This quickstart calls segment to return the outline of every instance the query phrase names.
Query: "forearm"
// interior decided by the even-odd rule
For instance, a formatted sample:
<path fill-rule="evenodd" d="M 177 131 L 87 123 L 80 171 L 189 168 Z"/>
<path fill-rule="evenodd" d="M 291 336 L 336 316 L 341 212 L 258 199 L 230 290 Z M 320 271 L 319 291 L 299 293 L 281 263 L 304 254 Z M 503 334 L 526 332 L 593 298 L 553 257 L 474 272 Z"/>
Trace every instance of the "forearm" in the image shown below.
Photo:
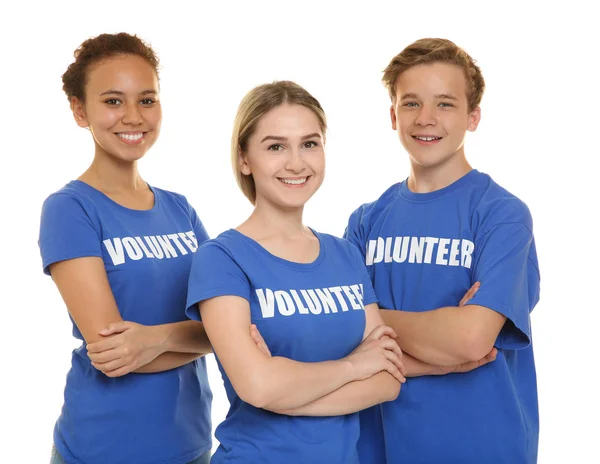
<path fill-rule="evenodd" d="M 162 372 L 177 368 L 193 361 L 202 355 L 198 353 L 189 353 L 165 352 L 147 364 L 134 371 L 137 373 L 153 373 Z"/>
<path fill-rule="evenodd" d="M 398 335 L 397 340 L 403 351 L 428 364 L 443 366 L 460 364 L 471 360 L 469 341 L 473 339 L 473 325 L 469 324 L 467 318 L 468 314 L 465 307 L 444 307 L 432 311 L 414 312 L 391 310 L 381 310 L 381 314 L 386 324 L 392 327 Z"/>
<path fill-rule="evenodd" d="M 446 372 L 439 366 L 434 365 L 426 363 L 404 352 L 403 359 L 404 364 L 407 370 L 406 377 L 417 377 L 431 375 L 440 375 Z"/>
<path fill-rule="evenodd" d="M 258 407 L 271 410 L 293 409 L 305 405 L 333 392 L 355 379 L 351 363 L 345 360 L 310 363 L 297 362 L 283 357 L 275 357 L 264 360 L 266 364 L 253 375 L 256 380 L 253 393 L 254 397 L 252 403 Z"/>
<path fill-rule="evenodd" d="M 335 416 L 353 413 L 383 402 L 395 400 L 400 392 L 401 384 L 389 372 L 381 372 L 365 380 L 350 382 L 337 390 L 305 405 L 296 408 L 283 410 L 271 410 L 276 413 L 294 416 Z"/>
<path fill-rule="evenodd" d="M 163 332 L 165 352 L 172 352 L 197 354 L 205 354 L 212 353 L 212 347 L 206 333 L 204 326 L 201 322 L 193 321 L 185 321 L 175 323 L 165 324 L 158 326 Z"/>

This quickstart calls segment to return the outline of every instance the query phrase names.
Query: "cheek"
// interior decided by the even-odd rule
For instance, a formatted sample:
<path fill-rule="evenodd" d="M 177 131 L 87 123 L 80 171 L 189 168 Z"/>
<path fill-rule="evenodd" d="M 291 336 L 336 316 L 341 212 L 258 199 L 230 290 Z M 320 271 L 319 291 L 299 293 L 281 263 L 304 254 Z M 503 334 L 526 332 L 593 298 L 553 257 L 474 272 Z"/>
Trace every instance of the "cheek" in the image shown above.
<path fill-rule="evenodd" d="M 102 112 L 98 112 L 98 114 L 93 116 L 91 124 L 105 128 L 110 128 L 117 124 L 120 120 L 120 114 L 116 111 L 104 111 Z"/>

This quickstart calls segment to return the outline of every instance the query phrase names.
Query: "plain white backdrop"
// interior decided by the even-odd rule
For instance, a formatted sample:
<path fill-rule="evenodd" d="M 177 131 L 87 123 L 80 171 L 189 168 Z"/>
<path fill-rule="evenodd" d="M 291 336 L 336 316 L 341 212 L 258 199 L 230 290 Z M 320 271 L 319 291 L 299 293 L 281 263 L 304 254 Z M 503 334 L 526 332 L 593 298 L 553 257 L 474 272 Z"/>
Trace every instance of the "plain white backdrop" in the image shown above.
<path fill-rule="evenodd" d="M 597 447 L 599 403 L 595 379 L 600 254 L 595 236 L 599 209 L 597 184 L 599 83 L 594 67 L 600 42 L 588 2 L 488 2 L 329 2 L 323 1 L 133 2 L 107 0 L 100 2 L 24 1 L 0 7 L 0 104 L 1 310 L 0 419 L 2 427 L 2 463 L 48 463 L 53 426 L 61 408 L 64 383 L 75 341 L 65 307 L 51 279 L 43 275 L 37 242 L 40 208 L 45 197 L 82 173 L 92 160 L 93 146 L 90 133 L 75 126 L 59 78 L 71 61 L 73 50 L 85 39 L 104 32 L 135 32 L 153 46 L 161 58 L 161 95 L 164 117 L 161 138 L 139 165 L 143 178 L 153 185 L 186 194 L 212 236 L 243 221 L 252 209 L 237 188 L 229 164 L 229 139 L 237 103 L 252 86 L 278 79 L 296 80 L 320 100 L 328 115 L 327 174 L 323 187 L 306 207 L 306 223 L 320 231 L 341 235 L 349 215 L 359 204 L 376 199 L 388 186 L 408 176 L 408 159 L 389 124 L 387 92 L 380 83 L 381 71 L 395 54 L 414 40 L 424 37 L 447 37 L 466 49 L 480 64 L 487 82 L 480 127 L 466 139 L 466 154 L 472 164 L 528 203 L 532 212 L 542 278 L 541 300 L 531 316 L 538 373 L 541 426 L 539 463 L 600 463 Z M 210 377 L 214 392 L 214 426 L 223 418 L 228 406 L 212 356 Z"/>

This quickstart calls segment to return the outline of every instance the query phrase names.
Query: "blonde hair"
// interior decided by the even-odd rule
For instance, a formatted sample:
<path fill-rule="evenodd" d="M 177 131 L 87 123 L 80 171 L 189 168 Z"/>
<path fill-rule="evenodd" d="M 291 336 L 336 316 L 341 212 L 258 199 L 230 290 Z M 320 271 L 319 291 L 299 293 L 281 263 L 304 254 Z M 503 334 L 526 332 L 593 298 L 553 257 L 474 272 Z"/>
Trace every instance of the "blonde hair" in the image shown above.
<path fill-rule="evenodd" d="M 247 150 L 248 141 L 254 132 L 260 119 L 268 112 L 277 107 L 284 104 L 294 104 L 303 106 L 310 109 L 317 117 L 324 136 L 327 126 L 325 113 L 318 100 L 302 87 L 291 81 L 275 81 L 275 82 L 258 86 L 249 91 L 242 100 L 238 108 L 234 123 L 231 144 L 231 158 L 232 166 L 239 188 L 254 206 L 256 199 L 256 190 L 253 176 L 242 174 L 240 163 L 241 154 Z"/>
<path fill-rule="evenodd" d="M 453 64 L 463 69 L 467 85 L 467 93 L 468 109 L 470 113 L 480 104 L 485 88 L 484 78 L 474 59 L 461 48 L 449 40 L 438 38 L 425 38 L 416 41 L 408 46 L 392 59 L 384 71 L 382 81 L 387 89 L 391 99 L 395 102 L 396 94 L 395 86 L 399 76 L 408 69 L 418 65 L 439 62 Z"/>

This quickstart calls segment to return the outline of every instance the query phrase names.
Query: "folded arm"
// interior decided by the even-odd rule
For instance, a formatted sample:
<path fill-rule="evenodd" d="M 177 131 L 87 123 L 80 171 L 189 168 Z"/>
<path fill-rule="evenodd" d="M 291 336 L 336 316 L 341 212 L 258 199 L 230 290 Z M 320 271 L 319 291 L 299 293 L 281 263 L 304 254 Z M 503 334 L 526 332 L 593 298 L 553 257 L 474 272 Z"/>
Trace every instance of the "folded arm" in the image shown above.
<path fill-rule="evenodd" d="M 382 317 L 386 324 L 392 327 L 398 334 L 398 342 L 403 350 L 420 360 L 433 365 L 446 366 L 478 361 L 490 353 L 497 338 L 506 320 L 505 316 L 483 306 L 468 304 L 464 306 L 450 306 L 422 312 L 414 312 L 391 310 L 381 310 Z"/>
<path fill-rule="evenodd" d="M 199 356 L 203 349 L 210 346 L 202 325 L 193 321 L 153 326 L 149 326 L 123 321 L 110 287 L 102 259 L 98 257 L 83 257 L 59 262 L 50 265 L 50 271 L 53 279 L 58 288 L 70 314 L 87 344 L 88 354 L 94 366 L 110 377 L 118 377 L 133 371 L 142 373 L 157 372 L 173 369 L 193 360 Z M 183 351 L 180 355 L 168 351 Z"/>
<path fill-rule="evenodd" d="M 282 357 L 268 357 L 262 352 L 250 335 L 249 328 L 251 324 L 249 302 L 243 298 L 235 296 L 220 296 L 200 302 L 201 316 L 214 349 L 228 376 L 235 390 L 242 400 L 256 407 L 272 410 L 281 410 L 297 408 L 335 391 L 344 385 L 358 379 L 368 378 L 376 373 L 387 369 L 398 372 L 396 365 L 383 354 L 371 350 L 367 353 L 357 353 L 340 360 L 308 363 L 298 362 Z"/>
<path fill-rule="evenodd" d="M 401 384 L 398 379 L 385 370 L 366 379 L 353 381 L 326 395 L 300 407 L 282 410 L 278 409 L 271 409 L 275 412 L 288 415 L 319 416 L 330 416 L 347 414 L 359 411 L 380 403 L 395 400 L 400 392 Z M 396 343 L 386 335 L 380 336 L 380 329 L 383 325 L 378 306 L 374 303 L 366 306 L 365 310 L 366 322 L 365 334 L 368 334 L 361 345 L 368 344 L 372 341 L 388 338 L 389 342 Z M 403 364 L 402 373 L 407 374 Z M 401 352 L 400 352 L 401 359 L 405 360 Z M 390 335 L 395 336 L 392 332 Z"/>

